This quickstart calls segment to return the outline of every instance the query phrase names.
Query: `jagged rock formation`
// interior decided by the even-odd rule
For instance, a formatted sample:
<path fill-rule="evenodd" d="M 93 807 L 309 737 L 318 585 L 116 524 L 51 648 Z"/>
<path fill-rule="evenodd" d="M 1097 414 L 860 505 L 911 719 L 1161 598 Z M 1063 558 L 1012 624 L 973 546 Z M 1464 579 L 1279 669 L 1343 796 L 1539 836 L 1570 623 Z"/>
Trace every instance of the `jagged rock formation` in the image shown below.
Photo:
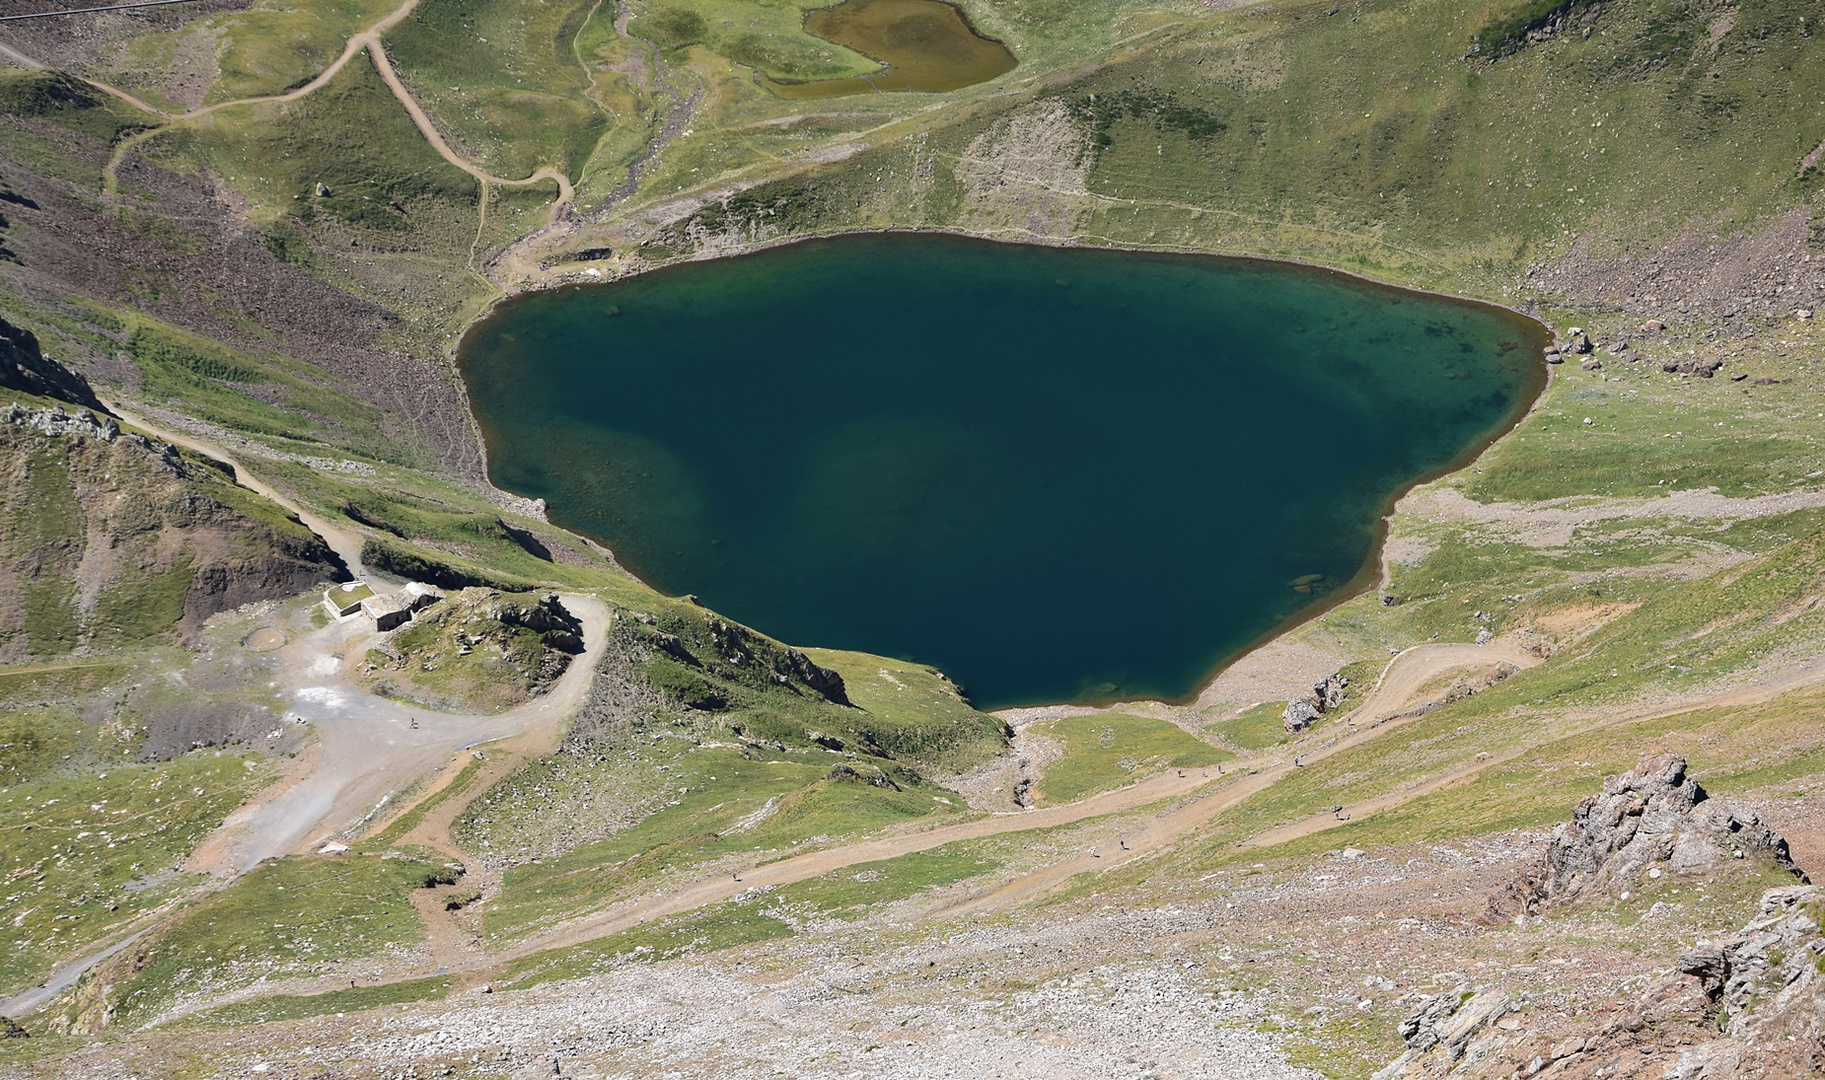
<path fill-rule="evenodd" d="M 85 377 L 57 362 L 43 356 L 35 335 L 0 318 L 0 389 L 10 389 L 42 397 L 48 397 L 104 412 L 105 408 L 95 396 Z"/>
<path fill-rule="evenodd" d="M 1686 1050 L 1666 1075 L 1682 1080 L 1740 1076 L 1815 1076 L 1825 1069 L 1825 942 L 1820 923 L 1825 919 L 1825 888 L 1811 885 L 1768 891 L 1761 900 L 1759 915 L 1734 936 L 1680 956 L 1676 965 L 1679 974 L 1663 983 L 1659 992 L 1688 990 L 1694 979 L 1705 1000 L 1699 1019 L 1721 1030 L 1724 1037 Z"/>
<path fill-rule="evenodd" d="M 1730 861 L 1752 857 L 1771 859 L 1804 882 L 1805 878 L 1791 859 L 1786 841 L 1763 824 L 1753 811 L 1710 798 L 1699 784 L 1686 776 L 1686 760 L 1675 753 L 1645 757 L 1634 771 L 1606 780 L 1602 794 L 1585 798 L 1574 811 L 1572 821 L 1560 826 L 1537 864 L 1491 899 L 1487 919 L 1502 921 L 1533 914 L 1586 897 L 1606 896 L 1638 887 L 1645 876 L 1711 874 Z"/>
<path fill-rule="evenodd" d="M 1339 674 L 1334 674 L 1315 683 L 1310 696 L 1289 701 L 1282 717 L 1284 727 L 1288 732 L 1295 733 L 1308 729 L 1323 715 L 1339 706 L 1350 681 Z"/>
<path fill-rule="evenodd" d="M 1735 934 L 1680 955 L 1671 970 L 1587 1031 L 1550 1029 L 1551 1019 L 1496 988 L 1471 995 L 1466 988 L 1422 1001 L 1398 1029 L 1409 1050 L 1376 1074 L 1375 1080 L 1444 1075 L 1471 1077 L 1548 1077 L 1557 1080 L 1635 1076 L 1679 1080 L 1734 1080 L 1739 1077 L 1796 1078 L 1817 1076 L 1825 1065 L 1825 940 L 1819 925 L 1825 917 L 1825 888 L 1807 885 L 1767 890 L 1756 917 Z"/>
<path fill-rule="evenodd" d="M 1460 989 L 1421 1001 L 1398 1028 L 1409 1049 L 1376 1074 L 1374 1080 L 1435 1076 L 1587 1078 L 1647 1075 L 1672 1080 L 1816 1076 L 1825 1063 L 1825 888 L 1800 884 L 1766 891 L 1757 916 L 1735 935 L 1681 954 L 1665 975 L 1627 1002 L 1620 1001 L 1595 1029 L 1572 1029 L 1505 988 Z M 1571 822 L 1560 827 L 1536 866 L 1493 898 L 1489 913 L 1497 920 L 1530 914 L 1581 899 L 1625 894 L 1646 880 L 1672 873 L 1713 878 L 1740 868 L 1764 873 L 1770 863 L 1805 883 L 1783 840 L 1748 810 L 1709 798 L 1676 753 L 1646 755 L 1635 770 L 1606 780 L 1603 793 L 1580 801 Z"/>
<path fill-rule="evenodd" d="M 121 434 L 118 425 L 111 417 L 98 417 L 89 412 L 69 413 L 59 405 L 44 409 L 34 409 L 11 403 L 0 407 L 0 422 L 12 424 L 40 434 L 53 437 L 76 435 L 110 442 Z"/>
<path fill-rule="evenodd" d="M 1399 1024 L 1398 1032 L 1409 1049 L 1373 1076 L 1372 1080 L 1390 1080 L 1412 1074 L 1472 1067 L 1487 1058 L 1504 1040 L 1499 1030 L 1491 1032 L 1492 1026 L 1519 1007 L 1510 994 L 1496 989 L 1473 993 L 1466 987 L 1425 999 Z"/>

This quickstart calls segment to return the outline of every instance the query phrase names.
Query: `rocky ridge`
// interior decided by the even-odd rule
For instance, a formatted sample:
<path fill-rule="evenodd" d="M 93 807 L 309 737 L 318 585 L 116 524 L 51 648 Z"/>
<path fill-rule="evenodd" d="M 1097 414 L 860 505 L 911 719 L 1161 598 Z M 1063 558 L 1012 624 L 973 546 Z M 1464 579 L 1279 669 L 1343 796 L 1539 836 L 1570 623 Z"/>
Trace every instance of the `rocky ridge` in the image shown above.
<path fill-rule="evenodd" d="M 1375 1080 L 1444 1075 L 1472 1077 L 1548 1077 L 1579 1080 L 1613 1076 L 1652 1076 L 1667 1080 L 1732 1080 L 1739 1077 L 1814 1077 L 1825 1065 L 1825 940 L 1819 925 L 1825 916 L 1825 887 L 1802 885 L 1766 891 L 1756 916 L 1735 934 L 1679 955 L 1671 970 L 1616 1007 L 1597 1027 L 1581 1032 L 1550 1031 L 1527 1000 L 1495 987 L 1472 993 L 1468 987 L 1423 999 L 1398 1028 L 1408 1050 L 1373 1076 Z"/>
<path fill-rule="evenodd" d="M 86 378 L 55 361 L 43 356 L 37 339 L 31 332 L 0 318 L 0 389 L 11 389 L 38 396 L 52 398 L 104 412 L 105 408 L 95 396 Z"/>
<path fill-rule="evenodd" d="M 1561 824 L 1536 865 L 1492 898 L 1486 918 L 1491 922 L 1519 919 L 1585 898 L 1620 895 L 1664 874 L 1691 876 L 1718 874 L 1731 860 L 1769 859 L 1804 882 L 1805 877 L 1794 864 L 1786 841 L 1762 823 L 1753 811 L 1709 797 L 1701 785 L 1686 775 L 1686 759 L 1674 753 L 1646 756 L 1634 771 L 1606 780 L 1602 794 L 1582 799 L 1569 823 Z"/>
<path fill-rule="evenodd" d="M 1765 891 L 1756 917 L 1734 935 L 1685 952 L 1634 996 L 1616 1001 L 1593 1028 L 1567 1031 L 1515 989 L 1464 984 L 1441 994 L 1421 997 L 1397 1030 L 1407 1050 L 1375 1074 L 1374 1080 L 1436 1076 L 1585 1078 L 1652 1075 L 1669 1080 L 1720 1080 L 1742 1076 L 1814 1076 L 1825 1063 L 1825 943 L 1819 927 L 1825 915 L 1825 889 L 1810 885 L 1789 855 L 1787 842 L 1745 808 L 1709 798 L 1677 754 L 1656 753 L 1579 803 L 1571 822 L 1560 826 L 1537 861 L 1492 898 L 1485 921 L 1515 919 L 1600 898 L 1627 900 L 1642 884 L 1671 874 L 1711 880 L 1771 866 L 1803 883 Z"/>

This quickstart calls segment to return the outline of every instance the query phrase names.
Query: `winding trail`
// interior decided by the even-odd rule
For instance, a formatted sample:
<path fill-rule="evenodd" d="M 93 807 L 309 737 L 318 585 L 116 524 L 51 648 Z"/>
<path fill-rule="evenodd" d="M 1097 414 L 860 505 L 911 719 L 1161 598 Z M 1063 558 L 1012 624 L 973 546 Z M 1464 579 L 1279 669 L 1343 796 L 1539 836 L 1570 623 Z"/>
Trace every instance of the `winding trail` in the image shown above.
<path fill-rule="evenodd" d="M 589 692 L 611 620 L 605 604 L 595 596 L 566 594 L 560 598 L 582 622 L 584 650 L 545 695 L 498 714 L 445 713 L 365 693 L 341 678 L 339 654 L 363 648 L 362 638 L 375 636 L 358 615 L 296 638 L 274 654 L 293 704 L 288 717 L 313 724 L 318 740 L 281 781 L 230 814 L 187 859 L 182 870 L 209 877 L 198 890 L 135 919 L 124 936 L 55 968 L 45 982 L 0 1001 L 0 1015 L 19 1018 L 37 1011 L 76 983 L 83 973 L 125 948 L 176 907 L 225 886 L 269 857 L 314 850 L 327 840 L 356 833 L 418 779 L 449 763 L 458 766 L 477 746 L 505 741 L 507 752 L 489 766 L 498 774 L 529 753 L 547 752 Z M 218 445 L 161 427 L 103 397 L 103 404 L 126 424 L 232 467 L 236 482 L 287 510 L 320 536 L 359 575 L 359 537 L 306 510 L 264 482 Z M 457 773 L 445 768 L 426 797 Z"/>
<path fill-rule="evenodd" d="M 1081 873 L 1108 868 L 1166 846 L 1276 782 L 1295 767 L 1283 756 L 1254 768 L 1168 770 L 1124 787 L 1068 804 L 1000 814 L 918 832 L 871 839 L 760 864 L 729 876 L 706 877 L 669 889 L 634 897 L 560 924 L 505 949 L 439 959 L 453 969 L 490 967 L 541 951 L 573 945 L 732 898 L 750 889 L 791 884 L 858 864 L 929 850 L 949 843 L 1072 824 L 1164 803 L 1172 804 L 1121 837 L 1129 849 L 1065 859 L 982 894 L 935 909 L 930 914 L 966 914 L 1016 905 L 1043 893 Z M 1302 759 L 1318 760 L 1384 734 L 1404 722 L 1387 717 L 1411 699 L 1412 692 L 1438 675 L 1458 668 L 1506 661 L 1524 667 L 1536 666 L 1542 659 L 1511 644 L 1493 643 L 1487 646 L 1456 644 L 1415 646 L 1392 659 L 1368 699 L 1346 719 L 1359 725 L 1354 731 L 1322 748 L 1300 753 Z"/>
<path fill-rule="evenodd" d="M 94 79 L 83 78 L 83 82 L 142 111 L 174 123 L 189 123 L 223 109 L 254 104 L 290 102 L 304 97 L 327 85 L 355 55 L 365 50 L 373 66 L 429 144 L 443 159 L 486 184 L 506 186 L 530 186 L 549 179 L 557 184 L 558 198 L 550 218 L 555 221 L 574 200 L 574 189 L 568 176 L 553 166 L 544 166 L 522 179 L 498 177 L 480 168 L 452 149 L 426 113 L 400 79 L 384 49 L 381 36 L 412 13 L 420 0 L 405 0 L 400 6 L 366 29 L 349 37 L 341 54 L 317 76 L 301 86 L 280 94 L 255 96 L 201 106 L 176 114 L 156 107 L 128 92 Z M 0 53 L 29 68 L 43 68 L 48 66 L 1 43 Z M 108 164 L 110 177 L 119 156 Z"/>
<path fill-rule="evenodd" d="M 326 542 L 357 578 L 366 577 L 366 572 L 360 558 L 361 540 L 359 536 L 309 511 L 262 481 L 231 455 L 215 444 L 162 427 L 126 409 L 108 397 L 97 395 L 104 405 L 125 423 L 164 440 L 227 465 L 232 469 L 236 483 L 264 497 L 290 512 Z"/>

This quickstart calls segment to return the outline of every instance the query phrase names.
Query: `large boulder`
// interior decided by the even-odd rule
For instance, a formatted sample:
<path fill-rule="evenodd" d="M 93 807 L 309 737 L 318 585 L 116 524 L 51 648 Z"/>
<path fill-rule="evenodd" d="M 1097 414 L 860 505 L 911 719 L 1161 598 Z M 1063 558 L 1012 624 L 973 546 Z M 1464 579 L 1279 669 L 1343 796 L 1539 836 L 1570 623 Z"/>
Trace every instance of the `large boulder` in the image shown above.
<path fill-rule="evenodd" d="M 1305 731 L 1317 720 L 1319 713 L 1315 703 L 1306 699 L 1296 699 L 1288 702 L 1282 717 L 1285 730 L 1292 733 Z"/>
<path fill-rule="evenodd" d="M 84 376 L 43 355 L 35 335 L 0 318 L 0 389 L 8 389 L 76 404 L 104 413 L 106 409 L 96 397 Z"/>
<path fill-rule="evenodd" d="M 1586 897 L 1610 896 L 1638 887 L 1644 877 L 1664 874 L 1707 876 L 1738 860 L 1753 858 L 1771 861 L 1804 882 L 1806 877 L 1792 861 L 1786 841 L 1763 824 L 1752 810 L 1710 798 L 1700 784 L 1686 775 L 1686 760 L 1678 754 L 1662 753 L 1645 757 L 1634 771 L 1607 779 L 1601 794 L 1582 799 L 1569 823 L 1560 825 L 1537 863 L 1491 899 L 1488 916 L 1492 922 L 1533 914 Z"/>

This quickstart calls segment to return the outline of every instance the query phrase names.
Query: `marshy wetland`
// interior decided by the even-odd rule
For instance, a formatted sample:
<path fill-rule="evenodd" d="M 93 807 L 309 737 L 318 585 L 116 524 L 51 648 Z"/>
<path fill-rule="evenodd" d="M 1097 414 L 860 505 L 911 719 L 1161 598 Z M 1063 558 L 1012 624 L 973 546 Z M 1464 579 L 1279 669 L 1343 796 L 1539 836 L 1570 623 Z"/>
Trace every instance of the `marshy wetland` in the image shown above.
<path fill-rule="evenodd" d="M 1014 69 L 1019 61 L 1002 43 L 979 35 L 959 6 L 939 0 L 846 0 L 806 13 L 805 32 L 852 50 L 884 65 L 880 72 L 849 78 L 810 80 L 778 80 L 762 75 L 763 84 L 780 96 L 791 98 L 826 98 L 862 93 L 905 91 L 944 92 L 987 81 Z"/>
<path fill-rule="evenodd" d="M 599 538 L 637 575 L 787 641 L 905 657 L 942 667 L 985 706 L 1188 696 L 1218 662 L 1357 579 L 1370 560 L 1388 500 L 1417 480 L 1459 463 L 1516 419 L 1543 384 L 1541 327 L 1504 309 L 1393 289 L 1321 270 L 1243 260 L 1007 245 L 931 235 L 875 235 L 805 243 L 741 257 L 685 265 L 610 284 L 522 295 L 470 331 L 459 356 L 499 487 L 547 500 L 552 521 Z"/>

